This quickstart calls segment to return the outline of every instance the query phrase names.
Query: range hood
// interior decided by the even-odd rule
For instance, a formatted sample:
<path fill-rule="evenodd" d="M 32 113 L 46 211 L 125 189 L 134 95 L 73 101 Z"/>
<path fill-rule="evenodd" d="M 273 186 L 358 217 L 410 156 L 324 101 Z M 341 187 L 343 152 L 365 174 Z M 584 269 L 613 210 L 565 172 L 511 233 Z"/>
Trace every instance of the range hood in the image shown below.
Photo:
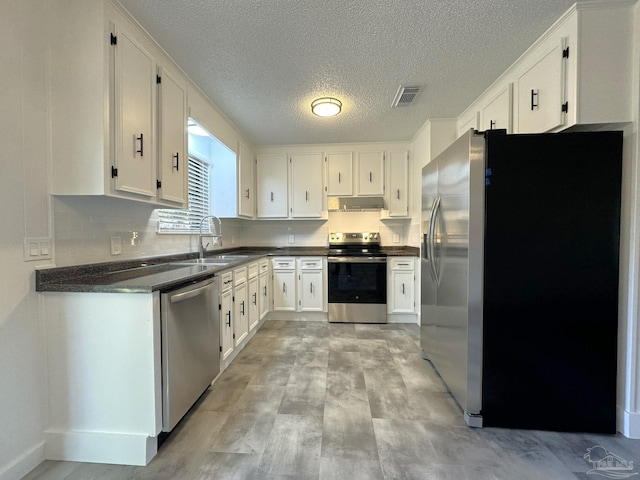
<path fill-rule="evenodd" d="M 341 212 L 355 212 L 378 211 L 385 209 L 384 200 L 382 197 L 328 197 L 328 210 L 331 212 L 343 211 Z"/>

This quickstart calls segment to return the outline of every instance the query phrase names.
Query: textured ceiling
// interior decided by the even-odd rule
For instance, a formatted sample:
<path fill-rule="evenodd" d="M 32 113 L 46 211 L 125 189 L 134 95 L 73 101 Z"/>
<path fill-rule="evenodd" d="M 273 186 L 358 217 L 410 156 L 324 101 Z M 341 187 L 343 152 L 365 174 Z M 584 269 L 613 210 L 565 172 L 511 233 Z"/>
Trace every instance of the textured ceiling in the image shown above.
<path fill-rule="evenodd" d="M 226 115 L 257 145 L 329 143 L 410 140 L 428 118 L 456 117 L 512 63 L 572 4 L 572 0 L 153 0 L 119 0 Z M 318 96 L 337 96 L 343 103 L 343 112 L 335 118 L 319 118 L 310 113 L 310 102 Z M 423 90 L 410 107 L 392 108 L 391 104 L 400 84 L 422 86 Z"/>

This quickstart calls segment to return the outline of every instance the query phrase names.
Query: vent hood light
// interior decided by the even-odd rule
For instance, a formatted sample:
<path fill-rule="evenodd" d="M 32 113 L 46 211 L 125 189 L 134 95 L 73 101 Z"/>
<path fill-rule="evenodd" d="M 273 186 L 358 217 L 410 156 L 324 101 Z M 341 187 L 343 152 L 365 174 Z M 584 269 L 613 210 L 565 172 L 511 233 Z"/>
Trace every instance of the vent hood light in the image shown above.
<path fill-rule="evenodd" d="M 335 116 L 341 112 L 342 102 L 335 98 L 331 97 L 323 97 L 315 100 L 311 103 L 311 109 L 314 114 L 318 116 L 325 117 Z"/>
<path fill-rule="evenodd" d="M 328 197 L 328 210 L 331 211 L 354 212 L 379 211 L 385 208 L 384 199 L 381 197 Z"/>

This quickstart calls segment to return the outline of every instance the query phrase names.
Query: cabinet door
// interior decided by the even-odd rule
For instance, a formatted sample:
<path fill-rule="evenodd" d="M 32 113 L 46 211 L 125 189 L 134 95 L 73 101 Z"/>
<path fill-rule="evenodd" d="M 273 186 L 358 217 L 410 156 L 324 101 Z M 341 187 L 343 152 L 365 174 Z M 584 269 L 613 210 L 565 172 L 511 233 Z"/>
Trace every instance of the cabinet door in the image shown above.
<path fill-rule="evenodd" d="M 257 157 L 257 210 L 259 218 L 288 218 L 287 186 L 287 154 L 264 154 Z"/>
<path fill-rule="evenodd" d="M 353 155 L 350 151 L 349 153 L 337 153 L 327 154 L 326 158 L 327 164 L 327 195 L 334 196 L 349 196 L 353 195 L 353 163 L 352 159 Z"/>
<path fill-rule="evenodd" d="M 555 42 L 544 56 L 518 79 L 518 133 L 541 133 L 549 131 L 565 123 L 565 114 L 562 110 L 564 99 L 564 68 L 565 64 L 562 53 L 562 46 L 561 42 Z"/>
<path fill-rule="evenodd" d="M 114 162 L 117 174 L 114 170 L 115 190 L 156 198 L 156 170 L 154 152 L 154 130 L 156 70 L 154 59 L 127 31 L 119 30 L 117 37 L 117 44 L 115 52 L 115 112 L 116 138 Z"/>
<path fill-rule="evenodd" d="M 267 273 L 259 274 L 259 305 L 260 319 L 264 318 L 269 311 L 270 301 L 270 290 L 268 281 L 269 277 Z"/>
<path fill-rule="evenodd" d="M 254 277 L 249 280 L 248 285 L 248 315 L 249 331 L 251 331 L 257 326 L 260 319 L 259 292 L 259 281 L 258 277 Z"/>
<path fill-rule="evenodd" d="M 296 277 L 295 270 L 273 270 L 273 311 L 296 311 L 296 293 L 295 289 L 296 285 Z"/>
<path fill-rule="evenodd" d="M 508 133 L 512 133 L 512 85 L 510 82 L 506 87 L 497 94 L 481 111 L 482 122 L 481 130 L 506 129 Z"/>
<path fill-rule="evenodd" d="M 234 287 L 233 291 L 234 313 L 234 322 L 233 320 L 234 328 L 234 334 L 235 346 L 238 346 L 245 338 L 248 334 L 249 328 L 247 283 L 242 283 L 244 284 Z"/>
<path fill-rule="evenodd" d="M 415 286 L 414 273 L 411 271 L 392 271 L 392 282 L 391 309 L 390 313 L 414 313 L 415 309 L 414 301 L 414 292 Z"/>
<path fill-rule="evenodd" d="M 255 202 L 254 177 L 254 164 L 252 151 L 244 144 L 240 141 L 238 150 L 239 174 L 239 217 L 254 218 Z"/>
<path fill-rule="evenodd" d="M 358 157 L 358 184 L 357 195 L 362 196 L 380 196 L 384 195 L 384 152 L 371 152 L 369 153 L 360 153 Z"/>
<path fill-rule="evenodd" d="M 408 153 L 405 149 L 401 151 L 392 151 L 388 153 L 389 157 L 389 216 L 394 217 L 408 217 Z"/>
<path fill-rule="evenodd" d="M 319 153 L 315 154 L 301 154 L 291 155 L 290 163 L 291 165 L 291 218 L 320 218 L 322 215 L 323 195 L 322 174 L 322 155 Z"/>
<path fill-rule="evenodd" d="M 159 178 L 158 192 L 160 199 L 178 204 L 180 206 L 186 206 L 188 201 L 187 197 L 188 163 L 186 155 L 187 133 L 187 110 L 186 89 L 180 81 L 172 76 L 166 69 L 160 69 L 160 81 L 158 85 L 159 95 L 159 152 L 158 156 Z"/>
<path fill-rule="evenodd" d="M 323 311 L 324 303 L 323 276 L 322 271 L 302 270 L 299 276 L 299 311 Z"/>
<path fill-rule="evenodd" d="M 232 319 L 233 311 L 232 290 L 228 290 L 220 295 L 220 302 L 221 322 L 220 326 L 221 330 L 220 336 L 221 340 L 221 346 L 222 360 L 224 360 L 232 353 L 234 348 L 233 335 L 233 323 Z"/>

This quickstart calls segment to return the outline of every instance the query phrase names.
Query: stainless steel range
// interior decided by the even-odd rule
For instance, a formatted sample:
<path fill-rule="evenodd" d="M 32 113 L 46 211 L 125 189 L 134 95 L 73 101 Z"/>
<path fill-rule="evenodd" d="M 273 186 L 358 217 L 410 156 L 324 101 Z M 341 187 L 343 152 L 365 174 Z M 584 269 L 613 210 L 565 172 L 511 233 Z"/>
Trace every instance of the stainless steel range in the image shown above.
<path fill-rule="evenodd" d="M 382 252 L 380 245 L 380 236 L 378 232 L 353 232 L 347 233 L 335 232 L 329 234 L 328 273 L 328 322 L 358 323 L 387 323 L 387 291 L 386 254 Z"/>

